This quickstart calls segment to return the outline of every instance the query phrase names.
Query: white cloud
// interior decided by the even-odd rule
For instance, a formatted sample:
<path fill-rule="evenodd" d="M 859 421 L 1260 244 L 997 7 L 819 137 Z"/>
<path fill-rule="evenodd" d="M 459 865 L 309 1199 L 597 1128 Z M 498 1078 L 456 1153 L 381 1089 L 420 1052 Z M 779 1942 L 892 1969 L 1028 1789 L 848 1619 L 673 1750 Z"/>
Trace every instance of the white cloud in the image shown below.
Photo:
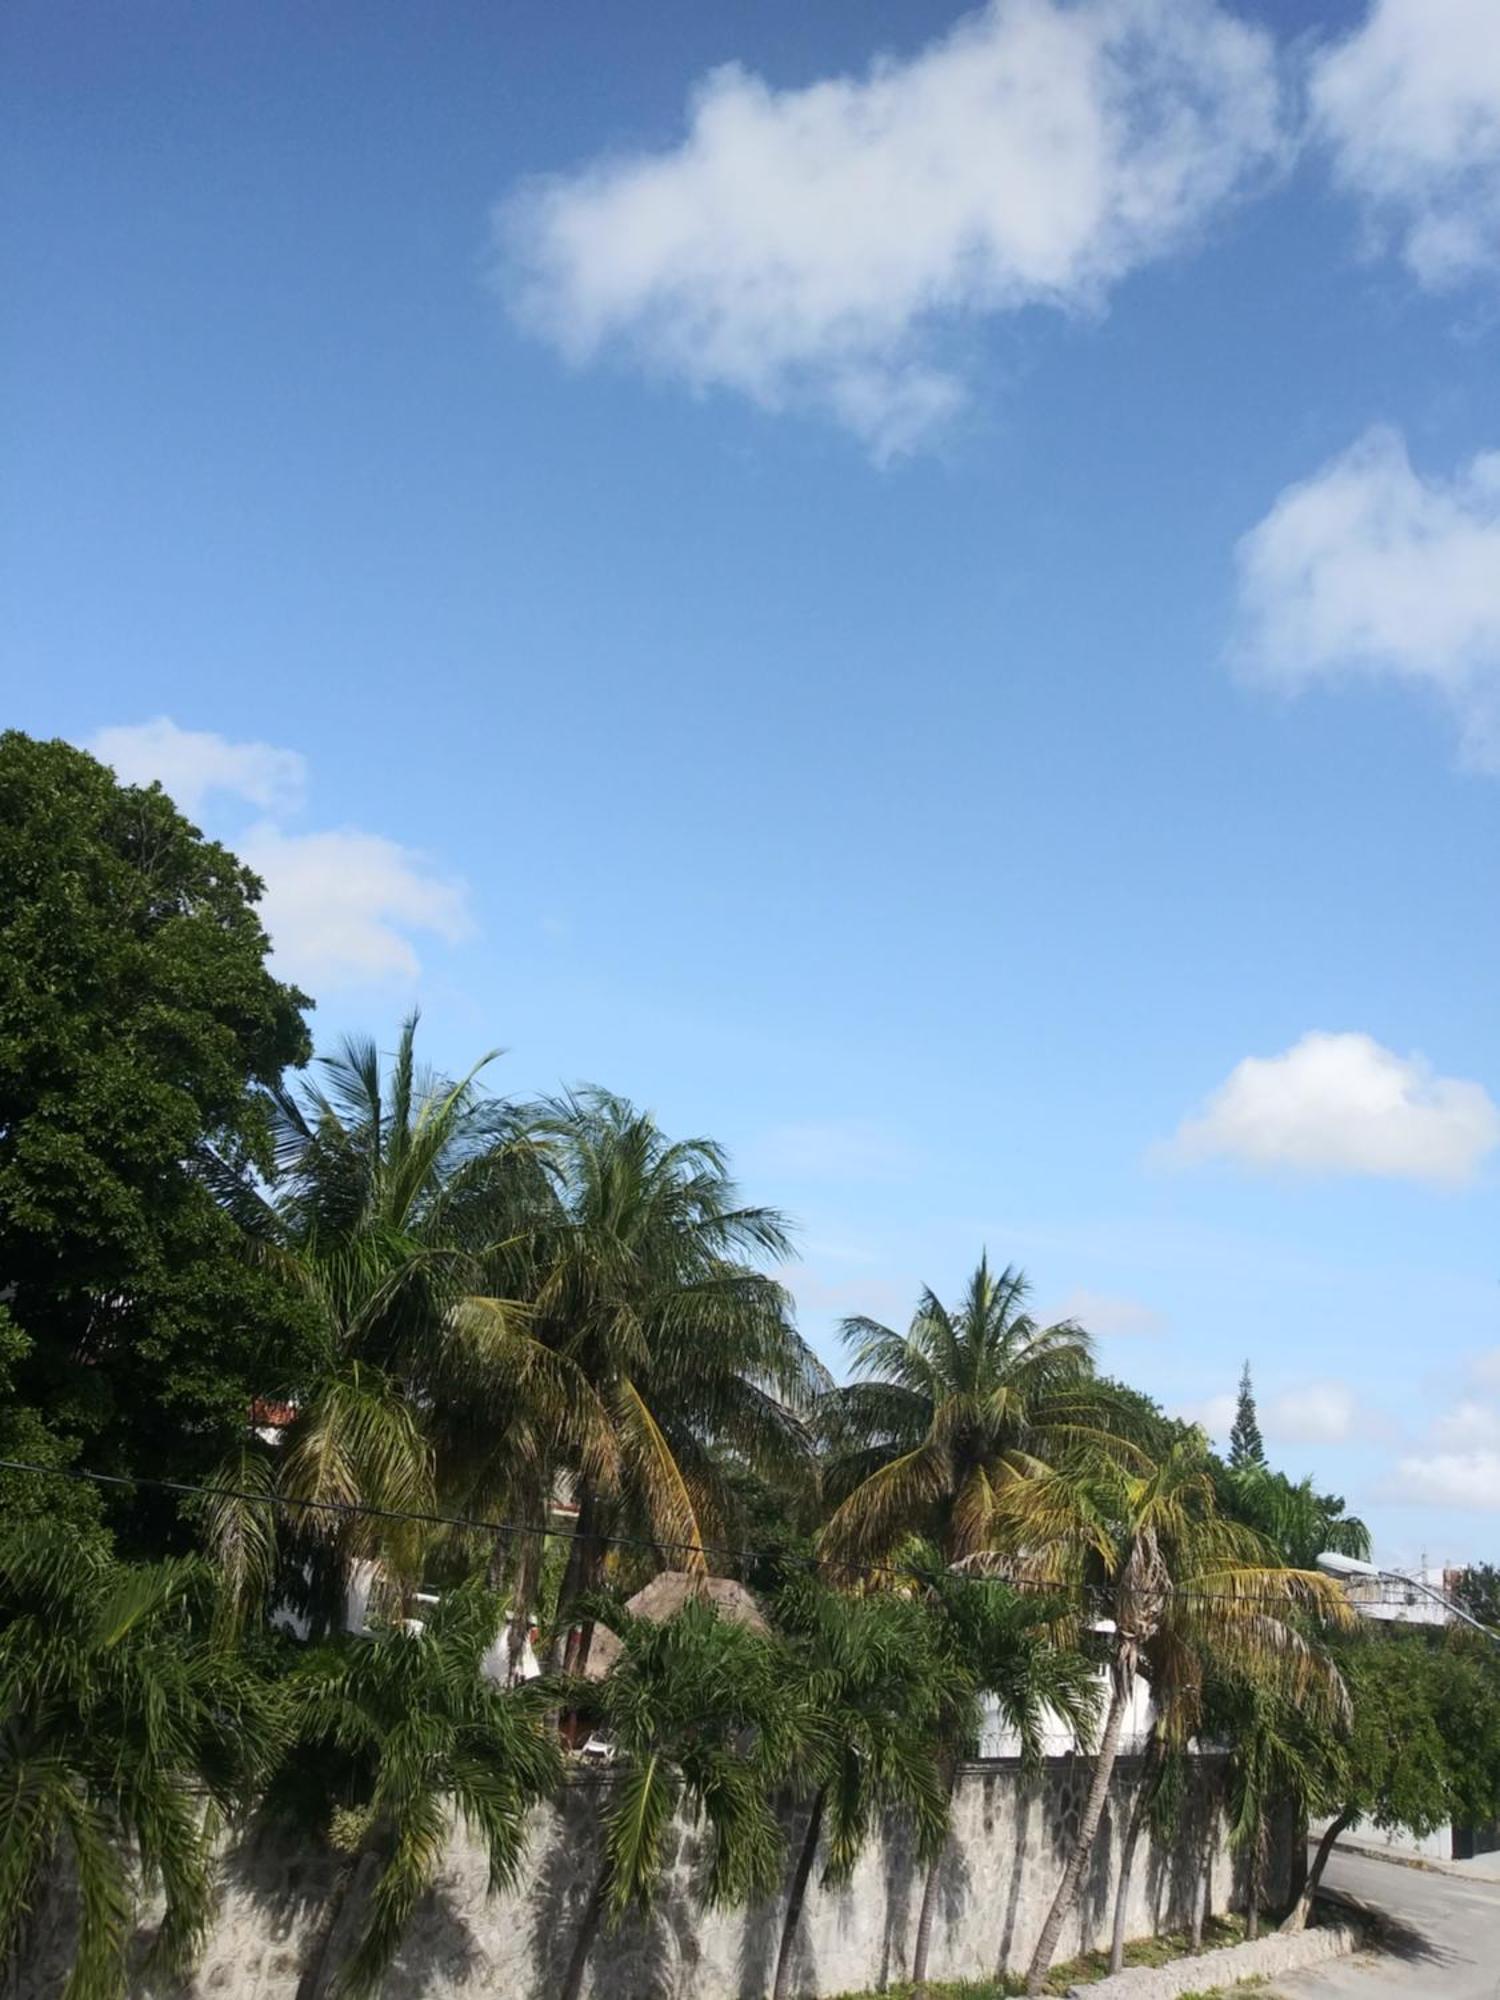
<path fill-rule="evenodd" d="M 267 884 L 260 914 L 273 941 L 278 972 L 316 990 L 416 977 L 421 967 L 408 933 L 421 930 L 455 943 L 473 932 L 463 885 L 432 874 L 423 856 L 382 836 L 350 829 L 290 835 L 269 824 L 254 828 L 239 845 L 244 860 Z"/>
<path fill-rule="evenodd" d="M 1446 1446 L 1465 1447 L 1484 1445 L 1500 1445 L 1500 1413 L 1493 1406 L 1467 1398 L 1436 1419 L 1431 1427 L 1434 1441 Z"/>
<path fill-rule="evenodd" d="M 1237 1399 L 1233 1394 L 1223 1393 L 1193 1402 L 1178 1404 L 1172 1413 L 1186 1422 L 1196 1424 L 1202 1428 L 1211 1442 L 1226 1438 L 1234 1423 L 1237 1409 Z"/>
<path fill-rule="evenodd" d="M 878 58 L 867 72 L 779 90 L 735 64 L 710 72 L 692 93 L 687 134 L 675 148 L 610 157 L 520 189 L 496 214 L 500 275 L 522 320 L 580 363 L 614 346 L 647 368 L 702 389 L 727 386 L 768 409 L 822 407 L 884 456 L 914 447 L 964 401 L 963 379 L 946 357 L 959 320 L 1036 306 L 1096 310 L 1125 275 L 1181 245 L 1282 155 L 1280 97 L 1271 38 L 1206 0 L 996 0 L 909 59 Z"/>
<path fill-rule="evenodd" d="M 1377 678 L 1428 688 L 1444 700 L 1458 718 L 1468 761 L 1500 772 L 1500 451 L 1479 454 L 1451 480 L 1424 478 L 1414 471 L 1399 432 L 1378 426 L 1306 481 L 1284 490 L 1266 517 L 1239 543 L 1238 562 L 1245 663 L 1254 677 L 1294 693 L 1320 681 Z"/>
<path fill-rule="evenodd" d="M 1277 1395 L 1266 1407 L 1265 1428 L 1273 1437 L 1291 1442 L 1328 1444 L 1346 1441 L 1360 1427 L 1360 1406 L 1354 1392 L 1347 1383 L 1329 1379 L 1306 1383 Z"/>
<path fill-rule="evenodd" d="M 1074 1319 L 1089 1332 L 1100 1337 L 1155 1338 L 1163 1334 L 1168 1326 L 1165 1315 L 1141 1301 L 1079 1287 L 1068 1294 L 1061 1304 L 1045 1313 L 1048 1323 Z"/>
<path fill-rule="evenodd" d="M 307 778 L 306 761 L 299 753 L 260 742 L 233 742 L 213 732 L 186 730 L 164 715 L 143 724 L 101 728 L 83 747 L 112 767 L 122 783 L 140 786 L 157 780 L 184 812 L 195 815 L 212 792 L 233 795 L 266 812 L 296 811 L 303 802 Z"/>
<path fill-rule="evenodd" d="M 1476 1449 L 1404 1457 L 1398 1462 L 1392 1497 L 1403 1500 L 1480 1511 L 1500 1511 L 1500 1449 Z"/>
<path fill-rule="evenodd" d="M 1470 1373 L 1476 1381 L 1487 1387 L 1500 1389 L 1500 1348 L 1494 1348 L 1476 1356 L 1470 1365 Z"/>
<path fill-rule="evenodd" d="M 1500 1141 L 1500 1111 L 1479 1082 L 1438 1076 L 1421 1056 L 1400 1057 L 1365 1034 L 1311 1032 L 1278 1056 L 1242 1059 L 1197 1115 L 1184 1122 L 1166 1150 L 1180 1162 L 1224 1157 L 1253 1167 L 1405 1178 L 1450 1184 L 1466 1181 Z"/>
<path fill-rule="evenodd" d="M 159 781 L 181 809 L 195 814 L 213 794 L 233 796 L 269 815 L 240 835 L 230 835 L 228 843 L 266 884 L 258 912 L 272 942 L 277 973 L 316 992 L 338 987 L 414 979 L 421 968 L 409 933 L 425 932 L 455 943 L 473 931 L 465 886 L 434 873 L 426 857 L 381 835 L 353 828 L 289 833 L 280 822 L 303 805 L 307 782 L 307 762 L 299 753 L 260 742 L 234 742 L 211 732 L 186 730 L 164 716 L 146 724 L 101 729 L 85 746 L 128 783 Z"/>
<path fill-rule="evenodd" d="M 1311 96 L 1315 128 L 1332 148 L 1336 179 L 1365 203 L 1374 231 L 1394 237 L 1408 265 L 1423 284 L 1437 289 L 1500 265 L 1500 34 L 1494 0 L 1376 0 L 1363 26 L 1313 63 Z"/>

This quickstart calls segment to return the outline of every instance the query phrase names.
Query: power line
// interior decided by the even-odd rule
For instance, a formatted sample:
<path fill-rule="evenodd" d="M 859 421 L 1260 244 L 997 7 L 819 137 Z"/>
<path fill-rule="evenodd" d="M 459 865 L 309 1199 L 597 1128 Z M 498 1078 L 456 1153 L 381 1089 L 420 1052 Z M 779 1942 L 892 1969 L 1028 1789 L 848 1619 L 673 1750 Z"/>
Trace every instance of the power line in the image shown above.
<path fill-rule="evenodd" d="M 57 1467 L 0 1458 L 0 1470 L 71 1479 L 103 1486 L 150 1490 L 210 1499 L 232 1499 L 273 1508 L 457 1529 L 490 1536 L 525 1536 L 570 1542 L 585 1541 L 660 1554 L 695 1554 L 740 1564 L 761 1560 L 804 1569 L 906 1582 L 932 1583 L 940 1577 L 975 1585 L 988 1581 L 1055 1599 L 1077 1600 L 1083 1608 L 1107 1605 L 1111 1595 L 1109 1585 L 1084 1586 L 1021 1576 L 976 1577 L 951 1570 L 928 1571 L 909 1565 L 877 1564 L 846 1559 L 607 1532 L 586 1535 L 580 1530 L 416 1510 L 383 1508 L 369 1503 L 318 1500 L 139 1475 L 110 1474 L 80 1467 Z M 1266 1604 L 1289 1610 L 1292 1601 L 1278 1595 L 1202 1591 L 1174 1584 L 1168 1591 L 1194 1603 Z"/>

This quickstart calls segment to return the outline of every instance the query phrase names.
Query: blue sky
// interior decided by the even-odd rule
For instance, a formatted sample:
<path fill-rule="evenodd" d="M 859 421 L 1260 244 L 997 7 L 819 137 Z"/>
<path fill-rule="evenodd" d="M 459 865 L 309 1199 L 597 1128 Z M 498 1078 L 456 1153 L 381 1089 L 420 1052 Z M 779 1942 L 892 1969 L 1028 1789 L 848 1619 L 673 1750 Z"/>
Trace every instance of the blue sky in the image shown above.
<path fill-rule="evenodd" d="M 984 11 L 912 4 L 571 6 L 14 3 L 1 30 L 5 607 L 0 642 L 8 721 L 100 747 L 126 776 L 160 775 L 193 815 L 262 868 L 279 962 L 318 995 L 317 1033 L 393 1026 L 416 996 L 430 1054 L 455 1065 L 498 1043 L 505 1088 L 598 1079 L 731 1144 L 747 1187 L 798 1218 L 802 1319 L 831 1358 L 842 1312 L 903 1318 L 921 1282 L 953 1292 L 983 1246 L 1031 1272 L 1038 1304 L 1093 1323 L 1106 1364 L 1222 1433 L 1221 1408 L 1248 1353 L 1275 1456 L 1339 1489 L 1376 1524 L 1385 1558 L 1500 1556 L 1495 859 L 1500 741 L 1500 59 L 1490 0 L 1213 6 L 1208 0 L 1010 0 Z"/>

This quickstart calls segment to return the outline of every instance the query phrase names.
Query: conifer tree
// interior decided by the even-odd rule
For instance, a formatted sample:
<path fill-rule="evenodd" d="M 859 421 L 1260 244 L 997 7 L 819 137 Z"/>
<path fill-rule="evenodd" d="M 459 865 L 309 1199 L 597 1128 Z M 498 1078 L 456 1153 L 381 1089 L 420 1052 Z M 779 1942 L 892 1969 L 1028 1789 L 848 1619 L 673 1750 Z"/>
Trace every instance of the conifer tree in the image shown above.
<path fill-rule="evenodd" d="M 1265 1468 L 1266 1460 L 1263 1437 L 1258 1422 L 1248 1359 L 1244 1364 L 1239 1384 L 1236 1414 L 1230 1435 L 1229 1462 L 1231 1469 L 1238 1471 L 1251 1467 Z"/>

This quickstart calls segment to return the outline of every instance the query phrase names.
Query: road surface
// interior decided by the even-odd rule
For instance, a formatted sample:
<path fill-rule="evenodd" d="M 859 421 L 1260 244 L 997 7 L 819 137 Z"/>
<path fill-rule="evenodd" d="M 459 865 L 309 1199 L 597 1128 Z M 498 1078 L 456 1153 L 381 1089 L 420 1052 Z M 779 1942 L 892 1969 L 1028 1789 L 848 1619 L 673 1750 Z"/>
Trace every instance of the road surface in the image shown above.
<path fill-rule="evenodd" d="M 1388 1921 L 1388 1949 L 1378 1954 L 1363 1954 L 1304 1972 L 1276 1977 L 1258 2000 L 1395 2000 L 1395 1996 L 1420 1996 L 1422 2000 L 1500 2000 L 1500 1879 L 1459 1878 L 1336 1850 L 1325 1873 L 1325 1886 L 1356 1905 L 1375 1912 Z"/>

